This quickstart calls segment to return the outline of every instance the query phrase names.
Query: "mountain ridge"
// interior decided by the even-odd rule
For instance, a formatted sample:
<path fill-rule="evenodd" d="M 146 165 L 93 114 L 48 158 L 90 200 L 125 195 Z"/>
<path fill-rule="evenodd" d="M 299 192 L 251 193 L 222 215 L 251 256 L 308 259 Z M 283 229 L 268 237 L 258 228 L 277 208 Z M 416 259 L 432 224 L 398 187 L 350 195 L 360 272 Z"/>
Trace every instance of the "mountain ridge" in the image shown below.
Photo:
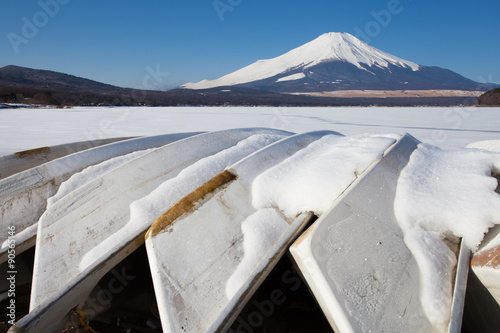
<path fill-rule="evenodd" d="M 105 90 L 111 90 L 115 92 L 129 90 L 129 88 L 124 88 L 72 75 L 49 70 L 35 69 L 13 65 L 8 65 L 0 69 L 0 86 L 4 87 L 8 86 L 13 88 L 17 87 L 39 89 L 44 89 L 48 87 L 54 88 L 63 91 L 74 91 L 97 92 Z"/>
<path fill-rule="evenodd" d="M 296 95 L 269 90 L 242 86 L 227 86 L 201 90 L 183 89 L 174 89 L 167 91 L 149 91 L 118 87 L 71 75 L 52 71 L 40 70 L 11 65 L 0 68 L 0 103 L 12 103 L 24 105 L 85 106 L 95 106 L 99 105 L 112 106 L 236 106 L 365 106 L 373 105 L 386 106 L 410 106 L 414 105 L 437 106 L 475 105 L 477 98 L 469 96 L 448 96 L 402 97 L 386 96 L 382 98 L 372 96 L 360 97 L 318 96 Z M 11 107 L 16 107 L 16 105 L 9 106 L 0 104 L 0 108 Z M 284 83 L 294 81 L 289 78 Z"/>
<path fill-rule="evenodd" d="M 72 75 L 48 70 L 35 69 L 12 65 L 0 68 L 0 103 L 11 103 L 53 105 L 126 105 L 163 104 L 168 102 L 170 97 L 158 91 L 150 91 L 119 87 Z"/>
<path fill-rule="evenodd" d="M 222 86 L 238 86 L 290 93 L 303 92 L 315 92 L 341 90 L 393 90 L 430 89 L 487 90 L 492 86 L 475 82 L 447 69 L 434 66 L 423 66 L 390 54 L 371 46 L 347 33 L 326 33 L 309 42 L 275 58 L 257 61 L 245 67 L 214 80 L 203 80 L 197 83 L 187 83 L 181 88 L 192 89 L 204 89 Z"/>

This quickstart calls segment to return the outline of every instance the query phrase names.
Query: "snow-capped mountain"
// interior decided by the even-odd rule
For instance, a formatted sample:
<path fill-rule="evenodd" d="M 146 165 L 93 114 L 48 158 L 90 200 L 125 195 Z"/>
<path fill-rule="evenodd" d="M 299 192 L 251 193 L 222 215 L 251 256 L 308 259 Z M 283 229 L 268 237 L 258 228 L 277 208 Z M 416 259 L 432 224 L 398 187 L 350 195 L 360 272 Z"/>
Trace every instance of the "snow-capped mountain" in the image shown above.
<path fill-rule="evenodd" d="M 204 80 L 197 83 L 187 83 L 182 87 L 190 89 L 205 89 L 223 86 L 239 86 L 286 92 L 323 91 L 359 89 L 447 89 L 482 90 L 481 84 L 465 78 L 453 72 L 443 68 L 422 66 L 389 54 L 369 45 L 347 33 L 326 33 L 311 41 L 282 55 L 272 59 L 258 61 L 248 66 L 215 80 Z"/>

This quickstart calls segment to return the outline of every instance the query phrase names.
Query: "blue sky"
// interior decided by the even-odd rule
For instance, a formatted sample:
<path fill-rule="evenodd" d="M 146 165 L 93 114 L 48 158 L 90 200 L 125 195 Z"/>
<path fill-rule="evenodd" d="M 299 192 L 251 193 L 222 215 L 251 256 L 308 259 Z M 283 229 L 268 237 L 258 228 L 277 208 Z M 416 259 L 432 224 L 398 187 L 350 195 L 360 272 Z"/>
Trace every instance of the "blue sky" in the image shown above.
<path fill-rule="evenodd" d="M 124 87 L 166 89 L 191 81 L 217 78 L 261 59 L 276 57 L 327 32 L 347 32 L 361 37 L 371 45 L 384 51 L 419 64 L 445 67 L 476 81 L 500 82 L 500 0 L 355 0 L 351 1 L 329 0 L 310 1 L 298 0 L 57 0 L 0 0 L 0 66 L 11 64 L 33 68 L 54 70 Z"/>

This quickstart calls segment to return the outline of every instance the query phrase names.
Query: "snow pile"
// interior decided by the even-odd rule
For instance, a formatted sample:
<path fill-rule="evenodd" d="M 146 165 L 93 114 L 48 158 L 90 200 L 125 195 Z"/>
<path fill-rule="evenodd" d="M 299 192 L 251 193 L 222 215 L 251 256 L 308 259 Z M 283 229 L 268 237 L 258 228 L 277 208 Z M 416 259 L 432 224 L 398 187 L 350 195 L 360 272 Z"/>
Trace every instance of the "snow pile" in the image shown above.
<path fill-rule="evenodd" d="M 444 235 L 450 232 L 458 237 L 462 237 L 466 245 L 473 250 L 477 249 L 486 231 L 495 224 L 500 222 L 500 196 L 494 192 L 498 184 L 496 180 L 492 175 L 500 173 L 500 154 L 496 153 L 472 149 L 450 150 L 443 150 L 437 147 L 426 144 L 420 144 L 418 149 L 412 154 L 409 164 L 404 168 L 398 182 L 397 193 L 395 201 L 395 211 L 404 231 L 417 227 Z"/>
<path fill-rule="evenodd" d="M 455 254 L 441 241 L 445 236 L 451 234 L 462 238 L 466 246 L 473 250 L 477 248 L 489 228 L 500 222 L 500 197 L 495 191 L 498 185 L 496 179 L 491 175 L 500 173 L 500 154 L 473 149 L 445 150 L 426 144 L 421 144 L 412 155 L 408 164 L 403 170 L 398 181 L 394 208 L 396 217 L 405 235 L 405 242 L 415 258 L 420 268 L 422 289 L 421 300 L 428 318 L 437 326 L 445 327 L 451 311 L 453 268 L 456 263 Z"/>
<path fill-rule="evenodd" d="M 210 156 L 202 159 L 184 169 L 175 177 L 166 181 L 148 195 L 130 204 L 130 219 L 126 225 L 118 232 L 114 234 L 87 253 L 80 263 L 79 267 L 82 271 L 103 255 L 120 247 L 123 239 L 129 239 L 130 235 L 134 235 L 148 227 L 170 207 L 199 186 L 221 172 L 227 167 L 235 163 L 250 154 L 284 137 L 280 135 L 274 135 L 258 134 L 241 141 L 237 145 Z"/>
<path fill-rule="evenodd" d="M 328 135 L 315 142 L 274 167 L 264 172 L 255 179 L 252 188 L 253 206 L 257 209 L 274 207 L 283 211 L 287 217 L 293 218 L 302 212 L 312 211 L 318 216 L 327 210 L 335 199 L 367 168 L 373 163 L 381 159 L 386 149 L 396 142 L 396 136 L 366 135 L 343 137 Z"/>
<path fill-rule="evenodd" d="M 238 292 L 252 274 L 256 266 L 261 262 L 262 258 L 272 247 L 278 239 L 289 226 L 287 222 L 282 217 L 275 209 L 263 209 L 257 211 L 242 222 L 241 227 L 242 233 L 244 238 L 243 245 L 244 256 L 240 263 L 227 282 L 226 287 L 226 295 L 228 299 L 232 299 L 234 295 Z"/>
<path fill-rule="evenodd" d="M 496 152 L 500 152 L 500 140 L 483 140 L 485 141 L 480 141 L 472 143 L 466 146 L 466 148 L 474 148 L 492 151 Z"/>
<path fill-rule="evenodd" d="M 96 165 L 90 166 L 78 173 L 73 174 L 70 178 L 61 184 L 56 194 L 47 200 L 47 209 L 68 194 L 80 187 L 81 187 L 97 178 L 101 177 L 105 174 L 114 169 L 134 159 L 142 156 L 156 149 L 157 148 L 148 149 L 134 152 L 128 154 L 115 157 L 100 163 Z"/>
<path fill-rule="evenodd" d="M 399 67 L 410 68 L 414 71 L 419 70 L 419 65 L 409 61 L 391 55 L 373 47 L 347 33 L 327 33 L 320 36 L 314 40 L 273 59 L 264 60 L 260 60 L 248 66 L 215 80 L 204 80 L 197 83 L 189 83 L 184 85 L 183 88 L 194 89 L 206 89 L 221 86 L 242 84 L 272 77 L 276 75 L 298 69 L 306 69 L 326 61 L 341 61 L 350 63 L 363 70 L 367 69 L 361 65 L 364 64 L 371 66 L 375 65 L 386 68 L 391 64 Z"/>

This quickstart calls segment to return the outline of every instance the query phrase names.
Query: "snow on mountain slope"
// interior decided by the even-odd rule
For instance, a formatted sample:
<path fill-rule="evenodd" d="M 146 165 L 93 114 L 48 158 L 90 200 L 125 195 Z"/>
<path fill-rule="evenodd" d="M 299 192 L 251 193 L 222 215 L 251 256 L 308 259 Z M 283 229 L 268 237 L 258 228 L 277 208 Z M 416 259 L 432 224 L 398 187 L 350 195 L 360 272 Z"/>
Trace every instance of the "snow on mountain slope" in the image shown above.
<path fill-rule="evenodd" d="M 281 82 L 295 80 L 301 79 L 306 77 L 307 76 L 303 73 L 295 73 L 297 74 L 288 75 L 290 76 L 283 77 L 277 80 L 276 82 Z"/>
<path fill-rule="evenodd" d="M 377 66 L 381 68 L 387 68 L 392 65 L 404 68 L 410 68 L 414 71 L 418 70 L 420 66 L 412 62 L 404 60 L 384 52 L 365 43 L 348 33 L 327 33 L 320 36 L 314 40 L 273 59 L 264 60 L 260 60 L 248 66 L 215 80 L 204 80 L 197 83 L 187 83 L 182 87 L 190 89 L 206 89 L 221 86 L 242 84 L 272 77 L 279 74 L 301 69 L 306 69 L 324 62 L 337 61 L 350 63 L 362 70 L 368 70 L 360 64 L 365 64 L 369 66 Z"/>

